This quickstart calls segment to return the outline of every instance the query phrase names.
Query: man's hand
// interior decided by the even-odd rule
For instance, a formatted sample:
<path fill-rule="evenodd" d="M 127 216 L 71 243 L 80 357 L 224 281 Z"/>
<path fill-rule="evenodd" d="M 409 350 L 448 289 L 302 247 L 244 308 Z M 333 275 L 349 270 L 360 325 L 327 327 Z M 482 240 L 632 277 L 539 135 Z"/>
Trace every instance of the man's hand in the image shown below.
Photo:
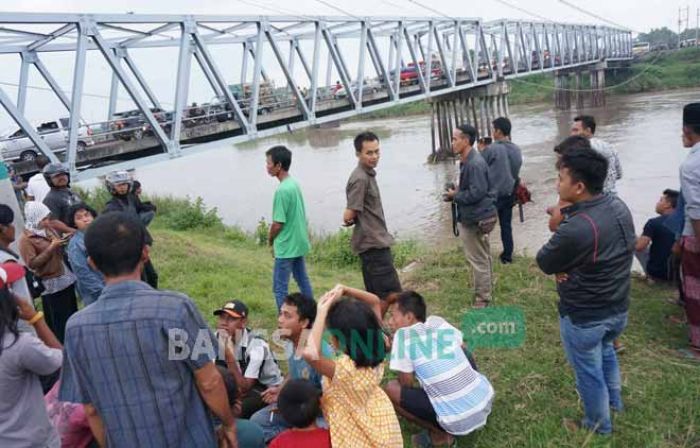
<path fill-rule="evenodd" d="M 237 439 L 236 430 L 236 426 L 232 425 L 227 427 L 223 425 L 219 430 L 217 435 L 218 437 L 218 444 L 220 448 L 237 448 L 239 447 Z"/>
<path fill-rule="evenodd" d="M 445 201 L 453 201 L 456 194 L 456 190 L 454 189 L 449 189 L 444 193 L 443 197 Z"/>
<path fill-rule="evenodd" d="M 278 397 L 281 389 L 281 384 L 276 386 L 271 386 L 261 393 L 261 397 L 263 401 L 267 404 L 271 404 L 277 402 Z"/>
<path fill-rule="evenodd" d="M 680 258 L 682 253 L 682 247 L 680 243 L 680 241 L 675 241 L 673 245 L 671 251 L 674 256 L 678 258 Z"/>
<path fill-rule="evenodd" d="M 560 284 L 565 282 L 568 281 L 568 274 L 566 273 L 557 273 L 556 275 L 555 273 L 555 278 L 556 282 Z"/>

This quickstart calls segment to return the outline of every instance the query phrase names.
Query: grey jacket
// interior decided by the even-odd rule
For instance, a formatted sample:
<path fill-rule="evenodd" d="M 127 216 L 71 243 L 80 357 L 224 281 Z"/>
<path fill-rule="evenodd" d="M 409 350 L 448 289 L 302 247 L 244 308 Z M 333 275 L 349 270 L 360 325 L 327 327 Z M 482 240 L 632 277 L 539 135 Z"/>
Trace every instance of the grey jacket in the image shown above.
<path fill-rule="evenodd" d="M 575 323 L 583 323 L 600 320 L 627 311 L 629 304 L 630 278 L 635 242 L 635 234 L 632 216 L 624 202 L 614 195 L 601 195 L 588 201 L 581 202 L 561 210 L 565 218 L 551 238 L 539 251 L 536 258 L 539 267 L 547 274 L 568 273 L 568 280 L 556 285 L 560 297 L 559 312 L 561 316 L 568 316 Z"/>
<path fill-rule="evenodd" d="M 487 164 L 477 150 L 471 149 L 466 160 L 460 164 L 460 175 L 459 188 L 453 200 L 457 205 L 459 222 L 469 225 L 475 224 L 484 219 L 496 215 L 495 200 L 489 179 L 489 172 Z"/>
<path fill-rule="evenodd" d="M 497 141 L 488 146 L 481 154 L 489 166 L 490 179 L 494 189 L 497 198 L 511 196 L 519 179 L 519 175 L 522 164 L 522 156 L 520 148 L 512 142 L 503 140 L 505 141 Z"/>

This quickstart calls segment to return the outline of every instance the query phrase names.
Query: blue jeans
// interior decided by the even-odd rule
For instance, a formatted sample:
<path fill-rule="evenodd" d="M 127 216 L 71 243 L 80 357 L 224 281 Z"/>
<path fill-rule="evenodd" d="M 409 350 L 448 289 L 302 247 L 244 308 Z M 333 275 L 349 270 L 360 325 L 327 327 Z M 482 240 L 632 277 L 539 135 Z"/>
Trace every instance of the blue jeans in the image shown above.
<path fill-rule="evenodd" d="M 288 287 L 290 275 L 293 275 L 301 293 L 309 298 L 313 298 L 313 294 L 312 289 L 305 265 L 304 257 L 298 257 L 294 258 L 275 258 L 273 277 L 273 291 L 279 311 L 288 293 Z"/>
<path fill-rule="evenodd" d="M 263 408 L 252 415 L 250 419 L 250 422 L 254 423 L 262 429 L 264 436 L 265 443 L 269 443 L 273 439 L 282 432 L 293 427 L 285 421 L 281 414 L 277 409 L 277 403 L 273 403 Z M 316 420 L 316 425 L 320 428 L 329 428 L 325 420 L 321 415 Z"/>
<path fill-rule="evenodd" d="M 568 316 L 560 318 L 560 331 L 562 343 L 569 363 L 574 371 L 576 382 L 576 386 L 584 406 L 584 417 L 582 425 L 587 428 L 603 434 L 612 432 L 612 424 L 610 414 L 610 408 L 619 412 L 623 410 L 620 373 L 617 357 L 612 342 L 621 334 L 627 323 L 627 312 L 611 316 L 603 320 L 578 324 L 572 323 Z"/>

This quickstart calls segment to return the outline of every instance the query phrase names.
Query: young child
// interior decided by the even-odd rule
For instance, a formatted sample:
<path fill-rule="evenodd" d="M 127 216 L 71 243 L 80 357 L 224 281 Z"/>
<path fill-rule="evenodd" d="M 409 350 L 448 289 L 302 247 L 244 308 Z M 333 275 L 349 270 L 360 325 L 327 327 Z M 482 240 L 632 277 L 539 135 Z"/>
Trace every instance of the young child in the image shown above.
<path fill-rule="evenodd" d="M 320 401 L 321 391 L 309 381 L 300 379 L 288 381 L 281 390 L 278 397 L 278 409 L 287 423 L 294 427 L 281 433 L 270 443 L 269 448 L 293 448 L 297 447 L 312 448 L 331 448 L 330 435 L 328 429 L 320 428 L 316 425 L 316 420 L 320 413 Z"/>
<path fill-rule="evenodd" d="M 329 425 L 333 448 L 401 448 L 403 444 L 399 423 L 390 400 L 379 385 L 383 375 L 383 362 L 386 350 L 379 316 L 380 312 L 379 299 L 373 294 L 339 285 L 322 297 L 318 304 L 318 311 L 303 356 L 311 366 L 323 376 L 323 395 L 321 402 L 323 413 Z M 331 343 L 339 354 L 334 360 L 320 357 L 323 334 L 326 327 L 331 334 Z M 351 298 L 343 298 L 344 293 Z"/>
<path fill-rule="evenodd" d="M 462 344 L 463 336 L 461 332 L 439 316 L 426 317 L 426 305 L 423 297 L 412 290 L 389 296 L 389 326 L 395 331 L 392 346 L 390 369 L 398 372 L 398 380 L 391 380 L 385 388 L 397 412 L 412 422 L 428 430 L 413 437 L 413 446 L 426 447 L 445 445 L 453 447 L 455 435 L 465 435 L 484 426 L 491 409 L 494 391 L 489 381 L 472 367 L 465 354 Z M 414 379 L 418 380 L 419 386 L 414 385 Z"/>
<path fill-rule="evenodd" d="M 105 285 L 103 275 L 91 267 L 88 262 L 88 256 L 84 240 L 85 236 L 85 232 L 97 215 L 96 211 L 84 203 L 82 203 L 71 206 L 68 212 L 68 225 L 73 228 L 77 229 L 70 241 L 66 251 L 71 268 L 76 276 L 76 284 L 78 293 L 85 306 L 92 304 L 98 299 Z"/>
<path fill-rule="evenodd" d="M 259 426 L 254 423 L 244 419 L 236 418 L 236 434 L 239 447 L 254 448 L 265 448 L 264 438 L 262 430 Z M 228 399 L 228 404 L 235 413 L 236 407 L 236 398 L 238 394 L 238 389 L 236 381 L 234 377 L 229 370 L 222 366 L 217 365 L 217 369 L 222 376 L 227 393 Z"/>

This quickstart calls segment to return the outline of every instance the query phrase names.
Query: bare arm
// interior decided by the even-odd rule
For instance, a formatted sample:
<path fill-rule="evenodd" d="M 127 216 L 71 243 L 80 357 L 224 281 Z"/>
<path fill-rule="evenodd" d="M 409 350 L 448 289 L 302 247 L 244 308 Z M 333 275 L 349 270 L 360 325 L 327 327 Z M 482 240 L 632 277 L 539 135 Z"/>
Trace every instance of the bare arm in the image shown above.
<path fill-rule="evenodd" d="M 316 371 L 322 375 L 332 379 L 335 372 L 335 361 L 322 358 L 322 341 L 325 324 L 329 309 L 332 304 L 337 298 L 342 296 L 342 291 L 337 287 L 326 293 L 319 301 L 318 306 L 317 315 L 308 338 L 306 346 L 303 352 L 303 357 Z"/>
<path fill-rule="evenodd" d="M 274 240 L 279 234 L 282 230 L 284 225 L 283 223 L 275 222 L 273 222 L 270 226 L 268 237 L 268 243 L 271 247 L 273 244 Z"/>
<path fill-rule="evenodd" d="M 347 295 L 365 303 L 370 306 L 370 307 L 380 322 L 382 321 L 381 302 L 378 296 L 372 293 L 362 290 L 342 285 L 337 285 L 336 288 L 342 289 L 342 294 Z"/>
<path fill-rule="evenodd" d="M 350 226 L 354 224 L 354 220 L 356 219 L 357 215 L 357 211 L 356 211 L 352 209 L 346 208 L 343 213 L 343 222 L 345 226 Z"/>
<path fill-rule="evenodd" d="M 106 447 L 106 438 L 104 424 L 102 420 L 95 407 L 91 404 L 83 404 L 84 410 L 88 423 L 93 435 L 97 442 L 100 447 Z"/>
<path fill-rule="evenodd" d="M 635 251 L 639 252 L 644 250 L 648 247 L 651 242 L 651 240 L 648 236 L 642 235 L 636 239 L 635 247 Z"/>
<path fill-rule="evenodd" d="M 26 264 L 30 269 L 35 270 L 42 267 L 47 264 L 56 251 L 62 245 L 58 240 L 54 239 L 44 251 L 37 253 L 36 249 L 30 242 L 24 245 L 19 249 Z"/>
<path fill-rule="evenodd" d="M 412 387 L 414 383 L 414 373 L 398 372 L 398 380 L 402 387 L 403 386 L 408 387 Z"/>
<path fill-rule="evenodd" d="M 64 223 L 61 221 L 56 219 L 52 219 L 49 224 L 51 228 L 60 234 L 66 233 L 71 234 L 75 233 L 76 229 L 73 228 L 68 226 Z"/>
<path fill-rule="evenodd" d="M 44 318 L 43 318 L 34 323 L 34 326 L 37 336 L 47 347 L 58 349 L 62 349 L 63 347 L 52 331 L 48 326 Z M 29 300 L 21 298 L 13 293 L 13 298 L 19 310 L 19 317 L 24 320 L 28 321 L 35 317 L 38 313 L 34 309 Z"/>

